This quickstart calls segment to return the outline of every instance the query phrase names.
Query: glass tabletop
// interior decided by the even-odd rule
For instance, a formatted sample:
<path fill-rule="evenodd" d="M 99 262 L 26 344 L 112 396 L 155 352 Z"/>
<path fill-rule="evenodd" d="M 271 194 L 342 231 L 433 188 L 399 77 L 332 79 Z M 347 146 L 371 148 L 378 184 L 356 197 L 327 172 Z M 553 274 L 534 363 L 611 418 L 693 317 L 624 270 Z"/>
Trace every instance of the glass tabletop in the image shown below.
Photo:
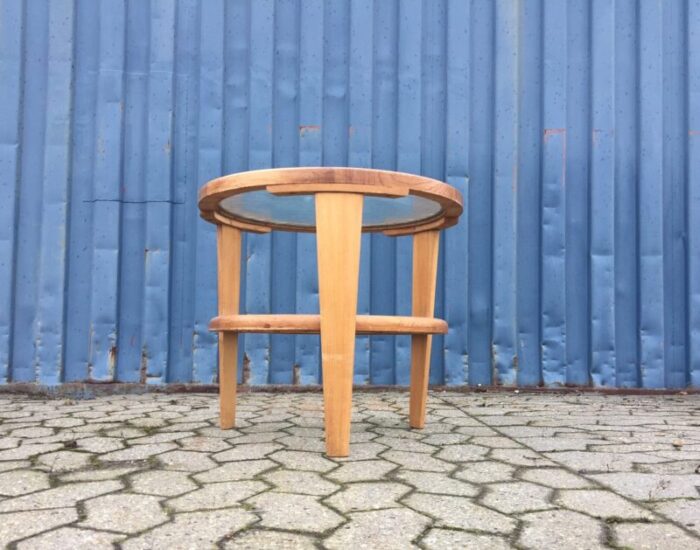
<path fill-rule="evenodd" d="M 240 218 L 263 223 L 313 228 L 315 224 L 315 208 L 313 195 L 276 195 L 263 190 L 258 190 L 232 195 L 221 200 L 220 207 L 223 211 Z M 363 216 L 363 227 L 397 226 L 427 220 L 440 214 L 441 206 L 438 202 L 425 198 L 413 195 L 394 198 L 368 195 L 364 197 Z"/>

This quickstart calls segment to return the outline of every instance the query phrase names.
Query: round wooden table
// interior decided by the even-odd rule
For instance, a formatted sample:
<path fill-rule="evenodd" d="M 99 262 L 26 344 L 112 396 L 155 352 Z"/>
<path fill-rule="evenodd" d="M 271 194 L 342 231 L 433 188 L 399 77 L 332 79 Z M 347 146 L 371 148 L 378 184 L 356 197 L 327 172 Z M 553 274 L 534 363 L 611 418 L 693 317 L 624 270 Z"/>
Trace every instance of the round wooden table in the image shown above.
<path fill-rule="evenodd" d="M 199 192 L 199 207 L 203 218 L 217 225 L 219 315 L 210 323 L 210 329 L 219 333 L 220 424 L 222 429 L 233 428 L 235 423 L 237 352 L 237 334 L 243 332 L 289 333 L 320 333 L 322 362 L 326 444 L 327 454 L 332 457 L 348 456 L 349 448 L 355 334 L 412 334 L 412 354 L 409 415 L 411 428 L 424 427 L 428 382 L 431 334 L 448 332 L 445 321 L 433 318 L 440 230 L 455 224 L 462 211 L 462 197 L 456 189 L 440 181 L 411 174 L 370 169 L 321 167 L 269 169 L 232 174 L 210 181 Z M 272 230 L 316 232 L 319 286 L 320 315 L 239 315 L 241 231 L 264 233 Z M 364 230 L 393 236 L 413 234 L 412 317 L 356 315 L 361 234 Z"/>

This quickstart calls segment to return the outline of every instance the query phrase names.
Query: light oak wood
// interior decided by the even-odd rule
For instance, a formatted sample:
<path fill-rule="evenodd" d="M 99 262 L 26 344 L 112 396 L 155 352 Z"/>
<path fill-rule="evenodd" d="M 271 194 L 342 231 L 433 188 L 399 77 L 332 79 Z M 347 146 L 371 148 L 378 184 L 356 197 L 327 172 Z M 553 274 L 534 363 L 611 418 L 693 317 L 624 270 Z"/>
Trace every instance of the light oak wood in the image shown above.
<path fill-rule="evenodd" d="M 445 321 L 433 318 L 440 230 L 455 224 L 462 212 L 462 198 L 460 192 L 443 182 L 411 174 L 370 169 L 323 167 L 261 170 L 239 173 L 212 180 L 199 191 L 200 214 L 206 220 L 217 224 L 219 315 L 210 323 L 210 329 L 219 332 L 220 423 L 223 429 L 234 427 L 235 421 L 238 332 L 320 333 L 323 368 L 326 446 L 328 456 L 348 456 L 349 445 L 355 334 L 411 334 L 412 338 L 410 425 L 416 429 L 424 426 L 429 373 L 431 334 L 448 332 Z M 320 315 L 239 315 L 241 245 L 241 231 L 267 232 L 272 230 L 317 231 L 320 302 Z M 361 231 L 380 231 L 391 236 L 414 234 L 413 283 L 412 317 L 356 315 Z M 314 194 L 316 206 L 316 226 L 286 225 L 280 222 L 249 219 L 221 208 L 221 201 L 234 195 L 263 189 L 274 195 Z M 382 196 L 397 199 L 410 195 L 431 200 L 439 206 L 433 213 L 400 223 L 390 222 L 362 227 L 363 195 Z"/>
<path fill-rule="evenodd" d="M 346 184 L 338 183 L 331 185 L 324 183 L 306 183 L 304 184 L 285 184 L 271 185 L 266 187 L 267 192 L 277 195 L 287 195 L 308 194 L 320 192 L 347 193 L 360 193 L 364 195 L 368 195 L 390 197 L 402 197 L 408 195 L 408 187 L 398 185 L 378 184 L 373 185 L 363 184 Z"/>
<path fill-rule="evenodd" d="M 213 221 L 219 224 L 228 225 L 236 228 L 242 231 L 245 231 L 257 233 L 270 233 L 272 228 L 263 226 L 246 223 L 239 220 L 227 217 L 216 212 L 213 215 Z"/>
<path fill-rule="evenodd" d="M 217 225 L 218 286 L 218 307 L 219 315 L 230 315 L 237 314 L 239 310 L 241 246 L 241 231 L 237 228 L 227 225 Z M 219 332 L 219 386 L 220 408 L 220 429 L 230 429 L 235 426 L 237 373 L 238 334 L 233 332 Z"/>
<path fill-rule="evenodd" d="M 432 230 L 415 234 L 413 238 L 413 275 L 412 298 L 412 312 L 414 316 L 432 317 L 434 310 L 440 233 L 436 230 Z M 410 426 L 414 428 L 423 428 L 425 423 L 426 406 L 429 375 L 431 344 L 432 337 L 428 334 L 416 334 L 412 336 L 411 357 L 411 371 L 409 416 Z"/>
<path fill-rule="evenodd" d="M 400 226 L 382 231 L 384 235 L 391 236 L 402 236 L 414 234 L 435 229 L 442 229 L 457 224 L 457 218 L 451 219 L 442 218 L 437 220 L 427 222 L 416 225 Z"/>
<path fill-rule="evenodd" d="M 313 334 L 318 334 L 320 330 L 320 316 L 311 314 L 248 314 L 244 315 L 225 315 L 214 318 L 209 325 L 211 331 L 231 331 L 249 333 Z M 424 317 L 383 316 L 372 315 L 356 315 L 355 334 L 447 334 L 448 326 L 444 320 Z"/>
<path fill-rule="evenodd" d="M 203 218 L 214 223 L 221 223 L 221 217 L 236 221 L 239 227 L 251 231 L 259 231 L 263 228 L 305 232 L 314 231 L 315 227 L 254 220 L 238 217 L 220 208 L 221 200 L 233 195 L 264 189 L 274 194 L 317 193 L 335 187 L 343 192 L 400 197 L 409 194 L 432 200 L 440 206 L 439 214 L 402 224 L 392 223 L 363 227 L 363 231 L 376 232 L 401 230 L 401 234 L 411 234 L 431 228 L 444 228 L 455 224 L 462 211 L 462 197 L 458 190 L 448 184 L 429 178 L 412 174 L 372 169 L 337 167 L 301 167 L 250 171 L 224 176 L 208 182 L 199 192 L 200 213 Z"/>
<path fill-rule="evenodd" d="M 319 286 L 320 324 L 325 423 L 326 450 L 329 457 L 348 457 L 349 447 L 356 316 L 358 290 L 363 196 L 358 194 L 330 193 L 317 193 L 315 197 Z"/>

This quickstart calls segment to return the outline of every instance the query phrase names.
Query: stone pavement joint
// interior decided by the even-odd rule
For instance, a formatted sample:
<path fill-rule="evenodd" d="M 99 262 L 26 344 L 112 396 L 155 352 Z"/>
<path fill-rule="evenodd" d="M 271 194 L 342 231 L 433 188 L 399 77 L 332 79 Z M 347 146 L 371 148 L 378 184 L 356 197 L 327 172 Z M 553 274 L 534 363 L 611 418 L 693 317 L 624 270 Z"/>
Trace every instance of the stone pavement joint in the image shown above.
<path fill-rule="evenodd" d="M 354 393 L 351 457 L 336 460 L 325 457 L 321 393 L 244 393 L 239 396 L 237 429 L 222 431 L 218 428 L 218 399 L 210 394 L 122 395 L 79 401 L 0 394 L 0 546 L 32 550 L 36 548 L 348 548 L 604 548 L 700 548 L 700 396 L 629 396 L 430 392 L 425 430 L 412 430 L 407 426 L 408 394 L 399 391 L 359 392 Z"/>

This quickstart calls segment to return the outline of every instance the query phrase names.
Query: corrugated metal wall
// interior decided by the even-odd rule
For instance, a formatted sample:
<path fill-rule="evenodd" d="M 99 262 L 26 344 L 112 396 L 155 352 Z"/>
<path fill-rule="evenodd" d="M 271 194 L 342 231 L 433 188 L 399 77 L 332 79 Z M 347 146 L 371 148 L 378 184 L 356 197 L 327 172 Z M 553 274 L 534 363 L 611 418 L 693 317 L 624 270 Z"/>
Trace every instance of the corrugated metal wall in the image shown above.
<path fill-rule="evenodd" d="M 431 381 L 450 384 L 586 385 L 655 388 L 700 386 L 700 0 L 381 0 L 227 1 L 219 0 L 0 0 L 0 381 L 36 381 L 215 382 L 216 340 L 206 327 L 216 308 L 214 228 L 198 219 L 195 196 L 202 182 L 224 173 L 275 166 L 343 165 L 397 169 L 447 180 L 465 195 L 465 215 L 460 225 L 447 231 L 442 242 L 437 312 L 451 323 L 449 335 L 435 338 Z M 248 312 L 315 312 L 318 306 L 314 236 L 281 233 L 246 237 L 243 305 Z M 410 309 L 411 239 L 364 236 L 359 307 L 361 312 L 406 314 Z M 251 384 L 319 382 L 318 337 L 247 335 L 244 376 Z M 407 384 L 410 347 L 408 337 L 358 337 L 355 378 L 358 383 Z"/>

